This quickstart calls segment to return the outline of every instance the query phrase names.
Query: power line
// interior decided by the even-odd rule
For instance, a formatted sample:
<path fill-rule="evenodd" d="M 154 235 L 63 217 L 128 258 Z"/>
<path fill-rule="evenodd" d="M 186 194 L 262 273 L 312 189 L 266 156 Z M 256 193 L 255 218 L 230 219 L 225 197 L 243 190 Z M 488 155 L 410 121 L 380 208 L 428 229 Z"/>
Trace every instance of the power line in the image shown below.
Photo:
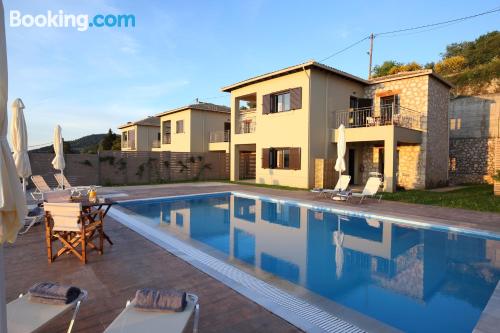
<path fill-rule="evenodd" d="M 370 36 L 367 36 L 350 45 L 332 54 L 325 58 L 320 60 L 322 62 L 327 60 L 353 47 L 370 38 Z"/>
<path fill-rule="evenodd" d="M 472 15 L 454 19 L 435 23 L 422 25 L 414 27 L 407 28 L 394 30 L 392 31 L 388 31 L 379 33 L 375 33 L 375 36 L 379 36 L 391 34 L 408 31 L 437 26 L 455 22 L 463 21 L 466 20 L 500 11 L 500 7 L 498 7 L 487 11 Z"/>
<path fill-rule="evenodd" d="M 396 36 L 415 34 L 433 30 L 443 27 L 458 23 L 470 19 L 493 13 L 500 11 L 500 7 L 497 7 L 484 12 L 459 18 L 449 20 L 440 22 L 422 25 L 408 28 L 398 29 L 390 31 L 375 33 L 372 35 L 375 37 L 383 36 L 384 37 L 398 37 Z M 325 58 L 320 60 L 322 62 L 327 60 L 350 49 L 368 39 L 370 39 L 370 36 L 367 36 L 334 53 Z M 423 29 L 425 28 L 432 28 L 421 31 L 418 31 L 413 33 L 403 34 L 398 34 L 398 33 L 416 30 Z"/>

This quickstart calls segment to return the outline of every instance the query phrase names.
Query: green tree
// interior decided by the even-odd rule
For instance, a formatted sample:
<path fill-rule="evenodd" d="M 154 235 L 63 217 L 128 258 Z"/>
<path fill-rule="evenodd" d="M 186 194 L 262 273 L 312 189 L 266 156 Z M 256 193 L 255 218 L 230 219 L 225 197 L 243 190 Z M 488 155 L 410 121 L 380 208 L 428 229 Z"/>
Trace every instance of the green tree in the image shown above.
<path fill-rule="evenodd" d="M 111 149 L 115 151 L 120 151 L 121 149 L 121 137 L 118 135 L 116 135 L 116 137 L 114 141 L 113 142 L 112 147 Z"/>
<path fill-rule="evenodd" d="M 378 77 L 382 76 L 389 75 L 390 71 L 395 67 L 401 66 L 403 64 L 393 60 L 389 60 L 387 61 L 386 61 L 380 65 L 378 65 L 374 66 L 372 76 L 374 77 Z"/>
<path fill-rule="evenodd" d="M 113 144 L 116 139 L 117 135 L 113 133 L 111 129 L 109 129 L 107 134 L 106 135 L 101 141 L 99 145 L 99 150 L 112 150 Z"/>

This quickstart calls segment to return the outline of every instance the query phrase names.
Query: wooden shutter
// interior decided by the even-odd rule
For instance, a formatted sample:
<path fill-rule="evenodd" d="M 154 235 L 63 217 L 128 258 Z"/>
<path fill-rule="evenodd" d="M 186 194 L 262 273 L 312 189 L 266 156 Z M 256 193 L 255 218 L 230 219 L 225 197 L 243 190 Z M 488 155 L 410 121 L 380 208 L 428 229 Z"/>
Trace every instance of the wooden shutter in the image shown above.
<path fill-rule="evenodd" d="M 269 114 L 271 110 L 271 95 L 269 94 L 265 95 L 263 95 L 263 106 L 262 104 L 263 109 L 262 113 L 265 114 Z"/>
<path fill-rule="evenodd" d="M 290 155 L 289 168 L 295 170 L 300 170 L 301 168 L 301 148 L 290 148 Z"/>
<path fill-rule="evenodd" d="M 270 168 L 269 161 L 270 153 L 270 149 L 265 148 L 263 149 L 262 150 L 262 168 L 264 169 L 268 169 Z"/>
<path fill-rule="evenodd" d="M 302 107 L 302 88 L 300 87 L 296 88 L 294 88 L 290 90 L 290 101 L 291 108 L 292 110 L 301 109 Z"/>

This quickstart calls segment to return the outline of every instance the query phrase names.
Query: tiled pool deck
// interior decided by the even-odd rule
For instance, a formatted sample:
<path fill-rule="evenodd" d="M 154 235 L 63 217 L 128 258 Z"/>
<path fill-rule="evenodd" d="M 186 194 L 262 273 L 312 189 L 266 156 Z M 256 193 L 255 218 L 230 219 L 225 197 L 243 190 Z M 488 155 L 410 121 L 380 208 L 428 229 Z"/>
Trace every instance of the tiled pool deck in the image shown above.
<path fill-rule="evenodd" d="M 123 308 L 127 299 L 132 297 L 136 289 L 147 286 L 183 289 L 198 294 L 201 305 L 200 332 L 294 332 L 298 329 L 220 282 L 152 243 L 133 231 L 109 218 L 106 222 L 106 231 L 116 244 L 112 247 L 107 246 L 103 257 L 91 252 L 88 265 L 81 265 L 73 256 L 67 256 L 49 265 L 46 259 L 43 225 L 36 226 L 27 234 L 20 237 L 16 243 L 5 247 L 7 295 L 9 301 L 38 281 L 51 280 L 78 285 L 88 290 L 90 297 L 82 307 L 73 332 L 101 332 Z M 456 227 L 473 228 L 500 233 L 500 214 L 484 213 L 453 209 L 406 204 L 394 202 L 380 202 L 371 201 L 361 206 L 350 202 L 348 208 L 415 220 L 427 221 Z M 117 194 L 115 200 L 124 200 L 226 191 L 242 191 L 257 194 L 292 198 L 298 200 L 310 200 L 345 209 L 346 203 L 334 204 L 329 199 L 318 199 L 316 195 L 303 191 L 290 191 L 217 183 L 197 183 L 113 188 L 103 188 L 100 192 Z M 476 331 L 482 333 L 494 332 L 500 325 L 500 287 L 496 287 L 496 292 L 484 312 Z M 64 332 L 70 317 L 66 316 L 48 328 L 43 332 Z"/>

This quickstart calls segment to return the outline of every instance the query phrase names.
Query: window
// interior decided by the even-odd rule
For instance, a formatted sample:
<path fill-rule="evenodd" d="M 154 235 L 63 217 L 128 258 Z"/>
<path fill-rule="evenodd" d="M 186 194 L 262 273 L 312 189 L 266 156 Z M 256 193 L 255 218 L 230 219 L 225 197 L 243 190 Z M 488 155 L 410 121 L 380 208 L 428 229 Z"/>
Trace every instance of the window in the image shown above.
<path fill-rule="evenodd" d="M 183 120 L 180 120 L 176 121 L 176 133 L 184 133 L 184 125 Z"/>
<path fill-rule="evenodd" d="M 461 118 L 451 118 L 450 121 L 450 130 L 457 130 L 461 129 Z"/>
<path fill-rule="evenodd" d="M 159 132 L 157 132 L 157 140 L 160 141 L 161 139 L 161 133 Z"/>
<path fill-rule="evenodd" d="M 300 148 L 270 148 L 268 149 L 263 149 L 262 162 L 262 168 L 269 169 L 285 169 L 300 170 Z"/>
<path fill-rule="evenodd" d="M 163 139 L 162 143 L 165 144 L 170 144 L 171 142 L 171 121 L 169 120 L 163 122 Z"/>
<path fill-rule="evenodd" d="M 302 90 L 302 87 L 293 88 L 286 91 L 278 92 L 272 94 L 262 95 L 262 113 L 265 114 L 273 113 L 284 112 L 292 110 L 297 110 L 302 108 Z"/>
<path fill-rule="evenodd" d="M 449 170 L 452 171 L 456 171 L 457 169 L 457 161 L 455 157 L 451 157 L 449 160 Z"/>
<path fill-rule="evenodd" d="M 271 113 L 284 112 L 291 110 L 290 99 L 290 92 L 289 92 L 284 93 L 271 95 Z"/>

